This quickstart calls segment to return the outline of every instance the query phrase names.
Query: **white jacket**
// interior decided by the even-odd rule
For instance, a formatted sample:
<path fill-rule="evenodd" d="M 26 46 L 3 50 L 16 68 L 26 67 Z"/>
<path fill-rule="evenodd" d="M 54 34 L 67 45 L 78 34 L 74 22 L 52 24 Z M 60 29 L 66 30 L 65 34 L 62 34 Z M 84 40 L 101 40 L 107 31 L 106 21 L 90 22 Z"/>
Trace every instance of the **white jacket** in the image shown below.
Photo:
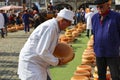
<path fill-rule="evenodd" d="M 88 12 L 90 13 L 86 13 L 85 16 L 87 26 L 86 29 L 92 29 L 92 24 L 91 19 L 94 14 L 93 12 Z"/>
<path fill-rule="evenodd" d="M 4 28 L 4 17 L 2 13 L 0 13 L 0 29 Z"/>
<path fill-rule="evenodd" d="M 38 26 L 33 32 L 28 39 L 21 51 L 19 57 L 19 63 L 18 70 L 19 78 L 23 80 L 47 80 L 47 73 L 49 73 L 48 68 L 50 65 L 55 66 L 57 65 L 59 61 L 57 60 L 59 59 L 53 56 L 53 52 L 55 48 L 55 47 L 58 42 L 59 33 L 60 31 L 58 27 L 57 21 L 54 17 L 53 19 L 47 21 Z"/>

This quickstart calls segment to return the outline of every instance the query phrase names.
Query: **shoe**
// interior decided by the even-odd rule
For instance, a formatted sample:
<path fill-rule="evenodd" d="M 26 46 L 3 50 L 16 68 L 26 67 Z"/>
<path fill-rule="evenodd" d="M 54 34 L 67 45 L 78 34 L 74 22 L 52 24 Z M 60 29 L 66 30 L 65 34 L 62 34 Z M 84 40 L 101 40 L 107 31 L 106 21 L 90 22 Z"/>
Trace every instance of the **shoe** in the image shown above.
<path fill-rule="evenodd" d="M 5 38 L 3 35 L 1 38 Z"/>

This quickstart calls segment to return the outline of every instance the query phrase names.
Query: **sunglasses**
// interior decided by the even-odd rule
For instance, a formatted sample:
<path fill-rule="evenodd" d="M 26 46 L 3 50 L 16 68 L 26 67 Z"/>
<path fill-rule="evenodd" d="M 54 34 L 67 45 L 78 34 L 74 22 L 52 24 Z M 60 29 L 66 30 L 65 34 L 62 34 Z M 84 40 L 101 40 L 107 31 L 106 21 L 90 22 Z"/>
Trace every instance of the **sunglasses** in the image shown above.
<path fill-rule="evenodd" d="M 105 7 L 103 5 L 99 5 L 99 6 L 96 7 L 99 8 L 101 9 Z"/>

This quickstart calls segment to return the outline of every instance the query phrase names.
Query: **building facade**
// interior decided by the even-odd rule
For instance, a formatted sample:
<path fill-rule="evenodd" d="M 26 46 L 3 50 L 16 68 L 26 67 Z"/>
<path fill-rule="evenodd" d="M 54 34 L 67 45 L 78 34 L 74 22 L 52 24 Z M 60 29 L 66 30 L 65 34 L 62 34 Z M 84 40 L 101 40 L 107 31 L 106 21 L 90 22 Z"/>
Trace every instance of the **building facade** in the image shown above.
<path fill-rule="evenodd" d="M 0 6 L 11 5 L 21 5 L 21 0 L 0 0 Z"/>
<path fill-rule="evenodd" d="M 73 10 L 76 10 L 81 7 L 86 7 L 90 4 L 94 2 L 94 0 L 4 0 L 0 0 L 0 6 L 9 5 L 14 4 L 12 5 L 17 5 L 21 6 L 23 3 L 23 1 L 27 2 L 26 3 L 26 7 L 29 7 L 27 8 L 31 7 L 31 4 L 37 2 L 35 3 L 39 3 L 41 8 L 45 7 L 43 8 L 45 9 L 46 7 L 46 10 L 48 5 L 50 2 L 54 5 L 52 6 L 61 7 L 61 8 L 65 6 L 71 7 Z M 115 0 L 112 0 L 112 4 L 114 7 L 115 3 Z"/>

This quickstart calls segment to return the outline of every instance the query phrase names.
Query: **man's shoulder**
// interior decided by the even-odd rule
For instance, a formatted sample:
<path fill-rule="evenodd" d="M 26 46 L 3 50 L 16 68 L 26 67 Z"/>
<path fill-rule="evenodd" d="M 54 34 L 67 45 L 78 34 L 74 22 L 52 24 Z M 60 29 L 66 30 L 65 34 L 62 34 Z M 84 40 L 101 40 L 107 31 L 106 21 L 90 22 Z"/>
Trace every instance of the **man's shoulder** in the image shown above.
<path fill-rule="evenodd" d="M 110 17 L 119 18 L 120 18 L 120 13 L 119 12 L 111 11 L 110 12 Z"/>
<path fill-rule="evenodd" d="M 95 13 L 95 15 L 94 13 L 92 18 L 94 19 L 99 17 L 99 13 Z"/>

